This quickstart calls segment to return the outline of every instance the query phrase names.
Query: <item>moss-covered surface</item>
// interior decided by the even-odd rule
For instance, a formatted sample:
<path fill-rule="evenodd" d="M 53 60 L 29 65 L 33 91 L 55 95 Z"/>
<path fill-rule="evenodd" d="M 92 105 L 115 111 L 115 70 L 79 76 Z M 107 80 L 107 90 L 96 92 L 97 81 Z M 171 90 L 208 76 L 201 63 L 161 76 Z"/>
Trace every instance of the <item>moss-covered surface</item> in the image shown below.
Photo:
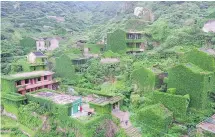
<path fill-rule="evenodd" d="M 140 68 L 134 69 L 131 75 L 131 77 L 134 83 L 137 84 L 138 88 L 138 89 L 141 93 L 139 94 L 143 94 L 148 92 L 152 92 L 154 90 L 155 84 L 155 74 L 150 70 L 146 68 L 142 67 Z"/>
<path fill-rule="evenodd" d="M 168 88 L 176 88 L 176 94 L 184 95 L 189 94 L 190 96 L 191 101 L 190 102 L 190 106 L 199 109 L 204 108 L 209 105 L 207 104 L 208 100 L 208 94 L 212 91 L 213 87 L 213 73 L 206 71 L 205 71 L 198 67 L 193 64 L 189 63 L 191 64 L 184 64 L 176 66 L 169 70 L 168 77 Z"/>
<path fill-rule="evenodd" d="M 153 101 L 156 103 L 161 103 L 167 108 L 171 111 L 172 111 L 175 117 L 185 117 L 186 115 L 189 103 L 190 100 L 189 95 L 182 96 L 180 95 L 175 95 L 167 93 L 156 91 L 153 94 Z"/>
<path fill-rule="evenodd" d="M 168 132 L 168 128 L 171 123 L 172 123 L 173 115 L 171 111 L 170 111 L 161 104 L 157 104 L 153 105 L 150 105 L 143 108 L 139 110 L 139 111 L 137 114 L 137 121 L 138 125 L 142 128 L 143 134 L 148 134 L 151 136 L 158 137 L 163 136 Z"/>

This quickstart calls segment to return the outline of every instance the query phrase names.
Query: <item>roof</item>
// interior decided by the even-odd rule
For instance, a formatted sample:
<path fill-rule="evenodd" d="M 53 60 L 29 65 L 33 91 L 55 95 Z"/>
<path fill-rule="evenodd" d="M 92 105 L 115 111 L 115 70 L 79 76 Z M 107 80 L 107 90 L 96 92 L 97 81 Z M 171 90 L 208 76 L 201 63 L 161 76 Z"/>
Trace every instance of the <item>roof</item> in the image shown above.
<path fill-rule="evenodd" d="M 91 101 L 90 102 L 90 103 L 102 106 L 110 104 L 114 104 L 114 103 L 118 102 L 124 98 L 121 96 L 115 96 L 113 97 L 108 98 L 106 97 L 99 97 Z"/>
<path fill-rule="evenodd" d="M 30 72 L 26 72 L 20 73 L 15 74 L 7 75 L 2 76 L 3 79 L 14 80 L 20 80 L 24 79 L 37 77 L 42 76 L 50 75 L 54 74 L 54 72 L 48 71 L 34 71 Z"/>
<path fill-rule="evenodd" d="M 103 58 L 99 61 L 104 64 L 109 63 L 117 63 L 121 61 L 117 58 Z"/>
<path fill-rule="evenodd" d="M 200 123 L 195 127 L 200 128 L 202 129 L 210 132 L 215 133 L 215 113 L 213 116 L 208 118 L 202 122 Z"/>
<path fill-rule="evenodd" d="M 35 97 L 39 97 L 51 100 L 52 101 L 57 104 L 67 104 L 75 102 L 77 100 L 81 99 L 81 97 L 79 96 L 74 96 L 67 94 L 53 92 L 47 91 L 41 91 L 43 92 L 38 92 L 34 94 L 30 94 Z"/>
<path fill-rule="evenodd" d="M 38 51 L 34 52 L 31 52 L 37 57 L 46 57 L 42 52 Z"/>
<path fill-rule="evenodd" d="M 184 63 L 186 64 L 181 64 L 176 66 L 170 69 L 178 68 L 176 67 L 182 66 L 188 69 L 194 73 L 197 73 L 200 74 L 198 73 L 203 74 L 208 74 L 213 73 L 205 70 L 204 70 L 197 66 L 191 63 Z"/>
<path fill-rule="evenodd" d="M 207 48 L 209 49 L 203 48 L 200 49 L 200 50 L 210 55 L 215 56 L 215 50 L 213 49 Z"/>

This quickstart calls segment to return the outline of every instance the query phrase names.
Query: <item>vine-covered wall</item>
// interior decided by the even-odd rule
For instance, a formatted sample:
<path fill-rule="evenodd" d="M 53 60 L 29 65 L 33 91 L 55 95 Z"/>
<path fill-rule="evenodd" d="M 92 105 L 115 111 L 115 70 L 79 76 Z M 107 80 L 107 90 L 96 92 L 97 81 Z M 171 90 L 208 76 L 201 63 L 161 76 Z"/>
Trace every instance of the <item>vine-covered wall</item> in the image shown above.
<path fill-rule="evenodd" d="M 71 79 L 75 80 L 77 77 L 75 75 L 75 69 L 73 65 L 72 66 L 72 62 L 71 60 L 68 56 L 63 54 L 64 55 L 59 56 L 61 57 L 56 58 L 56 65 L 55 67 L 56 71 L 56 75 L 66 79 Z"/>
<path fill-rule="evenodd" d="M 95 109 L 95 112 L 103 114 L 108 114 L 109 113 L 110 115 L 111 111 L 111 105 L 108 104 L 108 105 L 103 106 L 97 105 L 90 103 L 90 107 Z"/>
<path fill-rule="evenodd" d="M 173 115 L 172 117 L 172 112 L 171 112 L 161 104 L 156 104 L 154 105 L 150 105 L 143 108 L 139 110 L 139 111 L 137 114 L 137 119 L 136 119 L 139 126 L 142 128 L 143 134 L 152 136 L 153 137 L 157 137 L 164 136 L 164 134 L 166 134 L 168 130 L 168 126 L 172 123 Z"/>
<path fill-rule="evenodd" d="M 148 92 L 150 92 L 154 90 L 155 84 L 155 74 L 150 70 L 146 68 L 142 67 L 140 68 L 134 69 L 131 75 L 131 77 L 134 83 L 137 84 L 139 89 L 137 89 L 141 91 L 141 94 Z"/>
<path fill-rule="evenodd" d="M 197 49 L 195 49 L 191 51 L 186 54 L 186 61 L 189 62 L 190 62 L 203 69 L 204 70 L 215 72 L 215 57 L 204 52 Z"/>
<path fill-rule="evenodd" d="M 122 51 L 125 51 L 126 49 L 126 32 L 122 30 L 119 29 L 117 30 L 112 33 L 108 33 L 107 36 L 107 41 L 108 49 L 114 52 L 118 52 L 118 53 Z"/>
<path fill-rule="evenodd" d="M 3 93 L 16 92 L 17 90 L 15 86 L 15 81 L 13 80 L 9 80 L 2 78 L 1 79 L 1 92 Z"/>
<path fill-rule="evenodd" d="M 176 88 L 176 94 L 184 95 L 189 94 L 190 96 L 190 106 L 198 109 L 206 107 L 208 105 L 207 103 L 208 97 L 208 93 L 212 91 L 213 87 L 212 83 L 213 79 L 213 73 L 208 72 L 201 69 L 193 64 L 182 64 L 180 65 L 179 65 L 170 69 L 168 73 L 168 88 Z"/>
<path fill-rule="evenodd" d="M 156 103 L 161 103 L 167 108 L 171 111 L 172 111 L 175 117 L 185 117 L 186 115 L 187 110 L 189 103 L 190 100 L 189 95 L 185 95 L 183 96 L 179 95 L 175 95 L 167 93 L 156 91 L 154 92 L 153 93 L 153 101 Z"/>

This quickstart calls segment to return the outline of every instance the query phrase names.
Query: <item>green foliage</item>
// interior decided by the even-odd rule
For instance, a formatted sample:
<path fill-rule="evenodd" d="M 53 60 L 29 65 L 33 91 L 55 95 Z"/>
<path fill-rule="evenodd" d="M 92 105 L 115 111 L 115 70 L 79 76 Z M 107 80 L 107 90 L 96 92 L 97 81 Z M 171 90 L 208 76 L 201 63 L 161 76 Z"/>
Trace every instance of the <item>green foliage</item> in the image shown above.
<path fill-rule="evenodd" d="M 152 137 L 156 137 L 163 136 L 168 131 L 168 127 L 172 122 L 172 112 L 171 112 L 166 108 L 163 105 L 159 104 L 155 104 L 157 105 L 153 105 L 147 106 L 139 110 L 139 111 L 137 114 L 137 118 L 136 120 L 138 124 L 142 129 L 143 130 L 143 134 L 146 133 L 146 134 L 149 133 Z"/>
<path fill-rule="evenodd" d="M 161 42 L 165 41 L 165 40 L 168 36 L 170 32 L 170 29 L 167 23 L 168 22 L 166 22 L 162 20 L 157 20 L 157 21 L 153 23 L 150 27 L 148 31 L 151 35 L 154 40 L 157 41 L 161 41 Z"/>
<path fill-rule="evenodd" d="M 98 105 L 91 103 L 90 102 L 90 107 L 94 108 L 95 110 L 95 112 L 97 112 L 101 114 L 110 114 L 112 109 L 110 104 L 103 106 Z"/>
<path fill-rule="evenodd" d="M 153 90 L 155 86 L 155 77 L 154 73 L 150 70 L 146 68 L 142 67 L 140 68 L 134 69 L 131 75 L 131 77 L 133 81 L 133 82 L 137 84 L 140 92 L 141 92 L 141 94 L 153 91 Z"/>
<path fill-rule="evenodd" d="M 34 109 L 38 109 L 40 107 L 39 104 L 34 103 L 30 103 L 30 104 L 23 106 L 22 105 L 19 109 L 18 116 L 18 121 L 22 124 L 30 128 L 31 129 L 37 129 L 41 127 L 42 123 L 42 121 L 39 116 L 35 113 L 32 113 L 36 110 Z"/>
<path fill-rule="evenodd" d="M 172 69 L 169 70 L 168 75 L 168 88 L 176 88 L 176 94 L 184 95 L 189 94 L 190 96 L 190 106 L 199 109 L 203 108 L 209 105 L 207 103 L 208 101 L 208 93 L 210 93 L 212 91 L 213 87 L 213 82 L 212 84 L 213 78 L 213 73 L 208 72 L 203 70 L 192 64 L 183 64 L 172 68 Z M 211 80 L 209 82 L 209 76 Z"/>
<path fill-rule="evenodd" d="M 203 69 L 207 71 L 213 71 L 214 73 L 215 69 L 215 58 L 213 56 L 206 53 L 197 49 L 195 49 L 191 51 L 186 54 L 186 61 L 189 62 L 190 62 Z"/>
<path fill-rule="evenodd" d="M 185 117 L 187 112 L 188 107 L 190 99 L 189 100 L 189 96 L 174 95 L 167 93 L 155 91 L 154 93 L 153 91 L 153 101 L 156 103 L 161 103 L 167 108 L 171 111 L 172 111 L 174 115 L 176 118 L 179 117 Z"/>
<path fill-rule="evenodd" d="M 126 49 L 126 44 L 125 37 L 126 39 L 126 34 L 123 30 L 117 29 L 119 30 L 116 30 L 112 33 L 108 33 L 107 36 L 107 41 L 108 49 L 114 52 L 120 53 L 121 52 Z"/>
<path fill-rule="evenodd" d="M 104 47 L 104 45 L 100 44 L 87 44 L 83 47 L 86 47 L 90 49 L 89 53 L 92 53 L 97 54 L 101 53 L 101 51 Z"/>
<path fill-rule="evenodd" d="M 176 88 L 169 88 L 168 90 L 167 88 L 167 93 L 172 94 L 176 94 Z"/>
<path fill-rule="evenodd" d="M 70 58 L 66 55 L 61 55 L 60 57 L 56 58 L 56 64 L 55 68 L 56 72 L 56 75 L 61 77 L 65 79 L 72 79 L 72 81 L 75 81 L 76 79 L 75 73 L 75 69 Z"/>
<path fill-rule="evenodd" d="M 34 49 L 36 49 L 36 42 L 33 38 L 27 37 L 23 38 L 21 41 L 20 39 L 20 44 L 19 45 L 23 47 L 23 50 L 25 54 L 27 54 L 33 50 Z"/>
<path fill-rule="evenodd" d="M 106 58 L 110 58 L 119 57 L 119 54 L 115 53 L 110 50 L 109 50 L 105 52 L 104 51 L 103 56 Z"/>

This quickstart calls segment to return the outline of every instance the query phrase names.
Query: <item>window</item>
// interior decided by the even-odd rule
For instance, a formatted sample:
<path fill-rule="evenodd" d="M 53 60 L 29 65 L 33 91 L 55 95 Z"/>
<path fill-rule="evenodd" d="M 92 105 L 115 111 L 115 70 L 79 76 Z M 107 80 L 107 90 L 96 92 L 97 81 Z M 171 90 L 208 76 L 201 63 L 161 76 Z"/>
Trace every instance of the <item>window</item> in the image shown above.
<path fill-rule="evenodd" d="M 208 81 L 210 84 L 211 78 L 211 77 L 209 77 Z"/>
<path fill-rule="evenodd" d="M 21 85 L 21 81 L 17 81 L 16 83 L 18 85 L 16 86 Z"/>
<path fill-rule="evenodd" d="M 44 76 L 44 80 L 47 80 L 47 76 Z"/>
<path fill-rule="evenodd" d="M 40 76 L 38 79 L 37 77 L 37 81 L 41 81 L 41 80 Z"/>
<path fill-rule="evenodd" d="M 48 88 L 48 85 L 45 85 L 44 88 Z"/>
<path fill-rule="evenodd" d="M 36 70 L 36 67 L 33 67 L 34 70 Z"/>
<path fill-rule="evenodd" d="M 140 48 L 141 43 L 136 43 L 136 48 Z"/>
<path fill-rule="evenodd" d="M 25 79 L 25 84 L 29 84 L 29 79 Z"/>

